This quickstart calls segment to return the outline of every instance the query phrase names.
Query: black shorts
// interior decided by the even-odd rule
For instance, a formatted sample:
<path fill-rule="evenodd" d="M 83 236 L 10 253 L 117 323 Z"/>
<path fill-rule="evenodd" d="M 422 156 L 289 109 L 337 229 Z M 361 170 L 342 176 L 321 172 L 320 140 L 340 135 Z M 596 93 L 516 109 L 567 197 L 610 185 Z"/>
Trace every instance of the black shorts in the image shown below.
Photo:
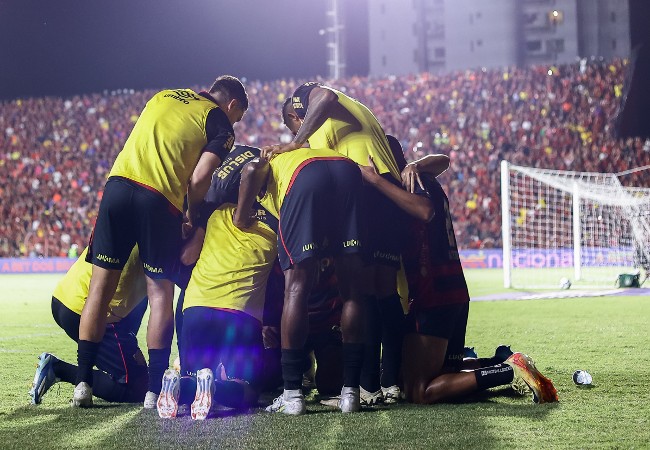
<path fill-rule="evenodd" d="M 287 270 L 293 265 L 311 257 L 356 253 L 360 252 L 362 240 L 361 207 L 361 195 L 362 181 L 360 171 L 356 164 L 347 160 L 316 159 L 303 167 L 297 175 L 285 197 L 279 213 L 278 250 L 280 264 L 283 270 Z"/>
<path fill-rule="evenodd" d="M 391 200 L 372 186 L 364 185 L 363 190 L 363 217 L 367 242 L 364 246 L 364 254 L 368 262 L 398 268 L 400 267 L 400 260 L 406 228 L 406 213 Z M 388 173 L 381 176 L 396 186 L 403 187 Z"/>
<path fill-rule="evenodd" d="M 215 372 L 218 365 L 222 363 L 228 377 L 246 381 L 255 387 L 260 387 L 263 367 L 263 347 L 261 323 L 256 319 L 244 313 L 207 307 L 197 306 L 188 308 L 183 311 L 183 323 L 181 341 L 181 366 L 184 374 L 195 374 L 203 368 L 210 368 Z"/>
<path fill-rule="evenodd" d="M 134 311 L 118 322 L 107 324 L 104 335 L 99 347 L 96 362 L 96 367 L 111 376 L 115 382 L 127 384 L 140 382 L 143 378 L 148 377 L 148 371 L 146 361 L 138 345 L 136 336 L 132 331 L 134 324 L 141 321 L 144 310 L 141 308 Z M 80 315 L 69 309 L 55 297 L 52 297 L 52 313 L 55 321 L 75 343 L 79 341 L 79 331 Z M 135 316 L 131 316 L 135 311 Z"/>
<path fill-rule="evenodd" d="M 181 245 L 181 236 L 182 214 L 160 193 L 132 181 L 119 177 L 110 177 L 106 185 L 100 205 L 96 223 L 91 237 L 86 261 L 102 268 L 122 270 L 133 248 L 137 242 L 146 275 L 152 278 L 171 279 L 177 270 Z"/>
<path fill-rule="evenodd" d="M 406 319 L 406 327 L 407 333 L 416 333 L 424 335 L 436 337 L 448 340 L 448 344 L 445 359 L 444 367 L 454 371 L 460 370 L 460 364 L 462 363 L 464 355 L 465 338 L 469 308 L 469 302 L 456 304 L 439 306 L 428 309 L 410 311 Z"/>

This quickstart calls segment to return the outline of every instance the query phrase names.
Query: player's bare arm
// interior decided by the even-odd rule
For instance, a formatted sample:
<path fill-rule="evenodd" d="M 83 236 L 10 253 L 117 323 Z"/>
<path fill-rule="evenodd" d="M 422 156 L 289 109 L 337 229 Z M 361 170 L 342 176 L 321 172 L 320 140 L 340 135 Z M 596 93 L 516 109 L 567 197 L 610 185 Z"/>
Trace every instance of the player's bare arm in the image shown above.
<path fill-rule="evenodd" d="M 207 152 L 203 152 L 196 166 L 188 184 L 187 196 L 188 206 L 187 214 L 190 224 L 194 224 L 199 212 L 199 207 L 210 186 L 213 172 L 218 168 L 221 163 L 221 158 L 213 153 Z"/>
<path fill-rule="evenodd" d="M 402 184 L 409 192 L 413 193 L 415 190 L 415 183 L 417 182 L 421 189 L 425 189 L 419 174 L 422 173 L 428 173 L 436 177 L 445 171 L 449 167 L 450 161 L 449 156 L 442 154 L 434 154 L 432 155 L 428 155 L 416 161 L 407 164 L 401 174 Z"/>
<path fill-rule="evenodd" d="M 256 196 L 266 184 L 269 175 L 270 167 L 268 161 L 260 158 L 256 158 L 245 165 L 242 170 L 238 200 L 238 205 L 233 218 L 234 225 L 239 228 L 248 228 L 253 224 L 252 209 Z"/>
<path fill-rule="evenodd" d="M 427 222 L 431 221 L 434 216 L 434 208 L 432 203 L 426 198 L 409 192 L 396 186 L 380 176 L 374 163 L 370 155 L 368 159 L 369 166 L 360 166 L 361 171 L 364 181 L 373 186 L 395 203 L 402 209 L 410 215 L 420 220 Z"/>

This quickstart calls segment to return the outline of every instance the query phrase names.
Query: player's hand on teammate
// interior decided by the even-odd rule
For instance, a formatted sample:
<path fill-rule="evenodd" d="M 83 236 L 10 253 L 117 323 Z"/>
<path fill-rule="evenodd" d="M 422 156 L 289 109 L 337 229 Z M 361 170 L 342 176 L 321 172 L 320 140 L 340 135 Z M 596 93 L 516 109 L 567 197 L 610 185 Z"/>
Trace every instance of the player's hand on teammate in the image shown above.
<path fill-rule="evenodd" d="M 377 168 L 371 156 L 368 154 L 368 166 L 358 165 L 361 171 L 362 177 L 365 182 L 370 184 L 374 184 L 378 178 L 380 178 Z"/>
<path fill-rule="evenodd" d="M 280 336 L 280 332 L 279 327 L 269 326 L 263 326 L 262 331 L 263 343 L 265 348 L 281 348 Z"/>
<path fill-rule="evenodd" d="M 255 220 L 255 216 L 253 211 L 244 212 L 241 208 L 236 208 L 233 215 L 233 223 L 236 227 L 242 229 L 249 228 L 254 225 Z"/>
<path fill-rule="evenodd" d="M 189 266 L 195 264 L 198 260 L 202 248 L 205 235 L 205 229 L 201 227 L 195 227 L 195 230 L 192 235 L 183 246 L 181 251 L 180 259 L 183 265 Z"/>
<path fill-rule="evenodd" d="M 279 154 L 287 152 L 293 151 L 302 147 L 301 145 L 292 141 L 287 144 L 281 144 L 263 147 L 261 149 L 261 158 L 266 160 L 270 160 L 273 155 Z"/>
<path fill-rule="evenodd" d="M 421 179 L 417 164 L 412 162 L 406 165 L 404 169 L 401 173 L 402 184 L 407 191 L 411 193 L 415 193 L 416 182 L 422 190 L 426 190 Z"/>

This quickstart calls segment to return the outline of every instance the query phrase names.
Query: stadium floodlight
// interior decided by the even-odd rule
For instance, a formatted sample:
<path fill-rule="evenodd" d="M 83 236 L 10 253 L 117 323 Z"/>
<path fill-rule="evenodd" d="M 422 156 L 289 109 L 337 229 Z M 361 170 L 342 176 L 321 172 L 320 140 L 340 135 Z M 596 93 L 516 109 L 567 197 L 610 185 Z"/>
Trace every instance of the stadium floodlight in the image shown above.
<path fill-rule="evenodd" d="M 551 170 L 517 166 L 505 161 L 501 163 L 504 286 L 518 288 L 557 288 L 559 280 L 566 277 L 574 288 L 613 288 L 620 273 L 637 269 L 650 259 L 650 189 L 623 187 L 616 173 L 593 173 Z"/>

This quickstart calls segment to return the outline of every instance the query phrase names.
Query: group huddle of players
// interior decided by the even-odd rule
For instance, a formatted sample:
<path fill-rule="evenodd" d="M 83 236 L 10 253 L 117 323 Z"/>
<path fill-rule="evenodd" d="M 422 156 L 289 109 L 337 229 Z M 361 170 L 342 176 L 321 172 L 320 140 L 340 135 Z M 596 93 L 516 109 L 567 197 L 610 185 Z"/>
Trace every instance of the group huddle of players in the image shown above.
<path fill-rule="evenodd" d="M 193 419 L 204 420 L 216 405 L 242 409 L 257 406 L 261 392 L 283 386 L 283 392 L 265 410 L 293 415 L 305 414 L 304 377 L 316 366 L 315 386 L 326 403 L 346 412 L 358 412 L 364 406 L 405 401 L 429 405 L 500 385 L 511 385 L 524 393 L 530 389 L 536 402 L 558 401 L 552 382 L 538 372 L 530 358 L 501 345 L 490 358 L 466 357 L 464 344 L 470 300 L 458 252 L 446 195 L 435 178 L 450 165 L 446 155 L 432 155 L 407 165 L 397 138 L 387 136 L 371 111 L 361 103 L 332 88 L 313 82 L 303 84 L 281 105 L 282 120 L 294 136 L 292 143 L 261 148 L 236 145 L 233 125 L 241 119 L 249 105 L 245 88 L 236 77 L 219 76 L 207 93 L 183 89 L 160 91 L 148 101 L 109 174 L 89 245 L 55 289 L 51 303 L 54 319 L 78 345 L 76 366 L 45 352 L 40 357 L 30 395 L 36 405 L 52 385 L 61 380 L 75 385 L 71 406 L 91 407 L 94 396 L 113 402 L 141 402 L 165 419 L 189 412 Z M 135 338 L 148 302 L 150 309 L 147 327 L 148 365 Z M 175 320 L 180 362 L 169 368 Z M 182 288 L 174 319 L 173 298 L 175 284 Z"/>

